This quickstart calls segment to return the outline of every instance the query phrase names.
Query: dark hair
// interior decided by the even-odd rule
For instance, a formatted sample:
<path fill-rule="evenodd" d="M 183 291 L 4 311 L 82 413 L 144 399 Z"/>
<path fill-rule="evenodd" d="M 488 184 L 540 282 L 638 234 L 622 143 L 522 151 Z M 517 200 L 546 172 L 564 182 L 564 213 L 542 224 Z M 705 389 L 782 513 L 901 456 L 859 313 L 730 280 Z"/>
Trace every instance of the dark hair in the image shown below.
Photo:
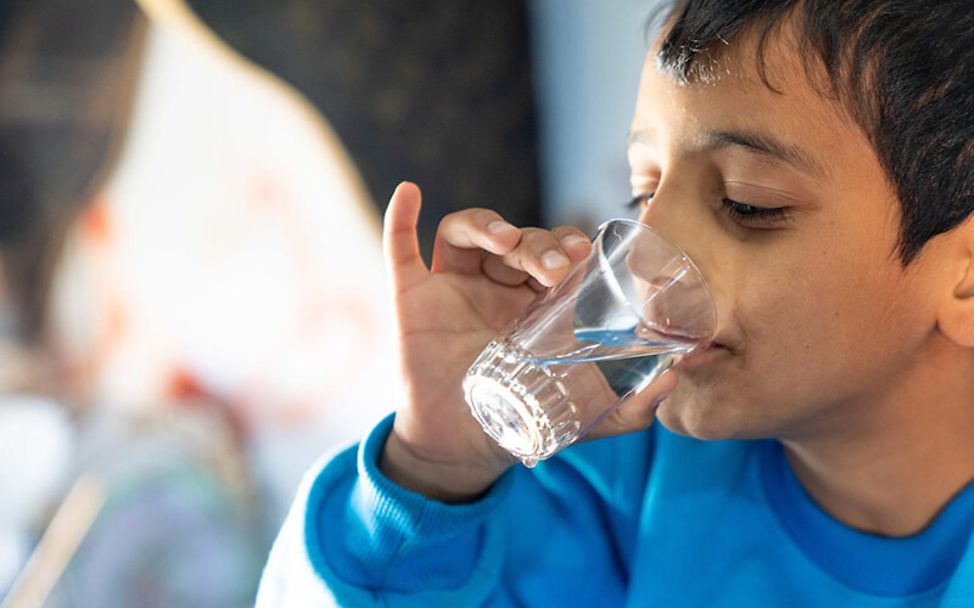
<path fill-rule="evenodd" d="M 904 266 L 913 260 L 928 240 L 961 224 L 974 210 L 974 11 L 969 0 L 677 0 L 671 8 L 657 59 L 658 66 L 682 83 L 712 79 L 724 51 L 739 35 L 756 33 L 758 71 L 767 86 L 774 89 L 765 71 L 764 52 L 770 35 L 790 18 L 797 25 L 798 47 L 810 79 L 817 61 L 826 70 L 826 82 L 814 85 L 841 103 L 866 134 L 899 198 L 902 218 L 897 252 Z"/>

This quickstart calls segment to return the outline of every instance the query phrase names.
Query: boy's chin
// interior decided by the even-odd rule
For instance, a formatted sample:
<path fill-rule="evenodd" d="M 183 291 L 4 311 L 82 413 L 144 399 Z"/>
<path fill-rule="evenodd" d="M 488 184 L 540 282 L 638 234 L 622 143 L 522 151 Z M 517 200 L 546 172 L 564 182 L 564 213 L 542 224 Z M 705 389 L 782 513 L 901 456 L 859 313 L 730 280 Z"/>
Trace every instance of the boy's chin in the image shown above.
<path fill-rule="evenodd" d="M 748 438 L 754 436 L 753 429 L 748 429 L 741 416 L 734 415 L 733 409 L 726 404 L 716 404 L 712 401 L 699 401 L 688 395 L 679 395 L 679 388 L 661 404 L 656 413 L 657 422 L 661 424 L 669 431 L 676 434 L 702 440 L 719 440 Z"/>

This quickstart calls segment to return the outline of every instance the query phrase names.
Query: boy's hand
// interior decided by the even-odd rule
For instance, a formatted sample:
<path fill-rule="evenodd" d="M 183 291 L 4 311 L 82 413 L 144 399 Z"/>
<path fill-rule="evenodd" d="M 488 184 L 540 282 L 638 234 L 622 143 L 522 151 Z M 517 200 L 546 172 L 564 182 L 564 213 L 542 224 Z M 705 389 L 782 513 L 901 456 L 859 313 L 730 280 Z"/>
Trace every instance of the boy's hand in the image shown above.
<path fill-rule="evenodd" d="M 564 226 L 550 231 L 534 228 L 519 229 L 507 223 L 495 212 L 485 209 L 468 209 L 446 216 L 439 226 L 434 246 L 432 265 L 428 270 L 420 255 L 416 228 L 421 202 L 420 190 L 412 183 L 403 183 L 394 191 L 384 220 L 384 249 L 392 284 L 399 337 L 400 359 L 407 392 L 380 460 L 381 471 L 396 483 L 431 498 L 453 503 L 469 500 L 484 492 L 515 460 L 485 434 L 465 404 L 461 383 L 467 369 L 485 345 L 518 316 L 540 291 L 563 280 L 572 267 L 587 256 L 592 245 L 583 232 Z M 631 400 L 597 430 L 599 435 L 614 434 L 646 428 L 652 421 L 651 403 L 676 383 L 666 373 L 652 387 Z"/>

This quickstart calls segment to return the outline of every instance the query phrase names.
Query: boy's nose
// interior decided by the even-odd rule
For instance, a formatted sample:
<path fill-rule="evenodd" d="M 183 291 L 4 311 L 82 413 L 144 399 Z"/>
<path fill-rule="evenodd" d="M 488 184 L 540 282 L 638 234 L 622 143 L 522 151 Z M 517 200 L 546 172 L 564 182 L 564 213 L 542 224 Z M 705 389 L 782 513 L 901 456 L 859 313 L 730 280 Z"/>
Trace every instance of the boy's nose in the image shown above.
<path fill-rule="evenodd" d="M 659 188 L 651 201 L 641 214 L 639 220 L 652 228 L 665 239 L 684 252 L 704 271 L 701 265 L 704 253 L 700 227 L 696 223 L 690 210 L 695 207 L 694 201 L 688 199 L 689 195 L 674 188 L 666 186 Z"/>
<path fill-rule="evenodd" d="M 652 228 L 664 238 L 685 253 L 702 274 L 716 303 L 719 317 L 728 300 L 724 293 L 719 266 L 719 258 L 714 244 L 708 237 L 708 231 L 698 210 L 702 208 L 700 202 L 690 198 L 693 194 L 676 189 L 663 187 L 659 189 L 648 206 L 641 213 L 639 220 Z"/>

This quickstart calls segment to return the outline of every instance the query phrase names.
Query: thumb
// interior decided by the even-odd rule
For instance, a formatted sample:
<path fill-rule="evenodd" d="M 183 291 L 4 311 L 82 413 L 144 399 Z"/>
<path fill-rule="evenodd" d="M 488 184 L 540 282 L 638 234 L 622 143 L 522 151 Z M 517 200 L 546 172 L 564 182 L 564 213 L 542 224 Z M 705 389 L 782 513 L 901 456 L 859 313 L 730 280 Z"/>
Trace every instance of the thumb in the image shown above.
<path fill-rule="evenodd" d="M 649 427 L 654 422 L 657 407 L 677 386 L 677 375 L 671 371 L 666 371 L 647 386 L 629 398 L 621 404 L 595 428 L 591 434 L 592 438 L 611 436 L 641 431 Z"/>

